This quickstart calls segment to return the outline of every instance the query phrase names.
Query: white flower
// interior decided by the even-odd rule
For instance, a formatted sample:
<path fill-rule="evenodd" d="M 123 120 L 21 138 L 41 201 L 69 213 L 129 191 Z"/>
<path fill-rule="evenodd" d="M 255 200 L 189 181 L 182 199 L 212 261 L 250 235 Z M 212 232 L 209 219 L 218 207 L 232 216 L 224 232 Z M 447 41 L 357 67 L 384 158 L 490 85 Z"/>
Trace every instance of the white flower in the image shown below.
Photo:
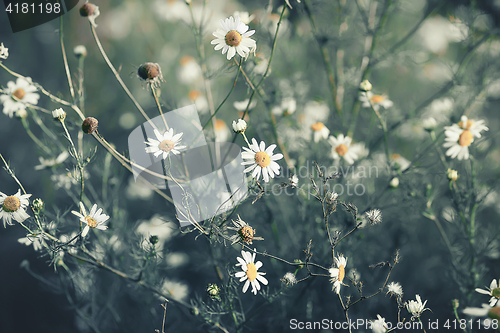
<path fill-rule="evenodd" d="M 249 100 L 250 99 L 246 99 L 243 101 L 235 101 L 233 104 L 234 108 L 239 111 L 245 111 L 247 107 Z M 252 100 L 251 104 L 250 102 L 249 110 L 253 109 L 256 105 L 258 103 L 254 100 Z"/>
<path fill-rule="evenodd" d="M 215 123 L 215 131 L 214 129 L 215 135 L 215 141 L 218 142 L 226 142 L 231 135 L 231 133 L 228 127 L 224 121 L 220 119 L 217 119 Z"/>
<path fill-rule="evenodd" d="M 394 188 L 397 188 L 399 185 L 399 179 L 398 177 L 394 177 L 390 182 L 389 185 Z"/>
<path fill-rule="evenodd" d="M 447 176 L 449 180 L 456 181 L 458 178 L 458 173 L 457 171 L 452 169 L 448 169 L 447 172 Z"/>
<path fill-rule="evenodd" d="M 235 11 L 233 14 L 234 17 L 238 17 L 239 15 L 241 22 L 243 22 L 245 24 L 249 24 L 255 17 L 255 15 L 249 15 L 249 13 L 247 12 L 243 12 Z"/>
<path fill-rule="evenodd" d="M 484 124 L 484 120 L 478 121 L 468 120 L 466 116 L 462 116 L 460 123 L 445 127 L 445 142 L 442 147 L 448 148 L 446 155 L 459 160 L 468 159 L 469 157 L 469 151 L 468 147 L 474 142 L 474 137 L 480 138 L 481 136 L 480 132 L 484 130 L 490 130 Z"/>
<path fill-rule="evenodd" d="M 211 44 L 216 44 L 214 49 L 217 50 L 222 49 L 222 54 L 227 54 L 227 59 L 229 60 L 234 57 L 237 52 L 242 58 L 246 58 L 250 52 L 255 51 L 256 47 L 256 41 L 248 37 L 252 36 L 255 32 L 255 30 L 249 30 L 248 26 L 242 22 L 239 16 L 233 19 L 233 15 L 225 20 L 221 20 L 220 23 L 223 29 L 219 29 L 212 34 L 217 38 L 213 40 L 212 39 Z"/>
<path fill-rule="evenodd" d="M 397 297 L 402 297 L 403 293 L 403 289 L 401 285 L 399 283 L 395 282 L 392 282 L 387 285 L 388 293 Z"/>
<path fill-rule="evenodd" d="M 7 59 L 9 55 L 8 51 L 8 47 L 7 49 L 3 44 L 2 42 L 0 45 L 0 58 L 5 59 Z"/>
<path fill-rule="evenodd" d="M 202 77 L 202 71 L 200 66 L 193 57 L 189 56 L 183 56 L 180 61 L 181 67 L 177 71 L 177 77 L 180 82 L 184 84 L 189 84 L 193 83 Z"/>
<path fill-rule="evenodd" d="M 246 281 L 242 290 L 245 294 L 251 284 L 252 287 L 252 292 L 256 295 L 258 290 L 261 288 L 259 282 L 265 285 L 268 285 L 268 280 L 262 276 L 267 273 L 259 272 L 258 273 L 258 269 L 263 266 L 261 260 L 255 263 L 255 259 L 256 253 L 247 252 L 242 250 L 241 253 L 243 258 L 237 257 L 238 263 L 234 266 L 241 266 L 242 272 L 237 272 L 235 275 L 236 278 L 240 278 L 240 282 Z"/>
<path fill-rule="evenodd" d="M 393 106 L 393 102 L 389 100 L 387 96 L 385 95 L 374 95 L 372 92 L 368 91 L 369 92 L 365 92 L 361 93 L 360 100 L 362 102 L 362 106 L 366 108 L 370 108 L 372 104 L 373 105 L 373 109 L 378 111 L 381 105 L 384 109 L 386 109 Z"/>
<path fill-rule="evenodd" d="M 87 55 L 87 50 L 85 46 L 83 45 L 78 45 L 74 47 L 73 52 L 74 54 L 77 58 L 82 57 L 86 57 Z"/>
<path fill-rule="evenodd" d="M 499 302 L 500 298 L 500 286 L 499 288 L 500 279 L 498 284 L 494 278 L 490 283 L 490 287 L 486 290 L 478 288 L 475 289 L 476 292 L 492 296 L 489 302 L 490 307 L 493 307 Z"/>
<path fill-rule="evenodd" d="M 181 138 L 183 134 L 182 132 L 175 135 L 173 135 L 173 128 L 171 128 L 162 135 L 157 129 L 154 129 L 154 133 L 157 139 L 148 138 L 148 142 L 144 142 L 152 147 L 146 147 L 145 149 L 147 153 L 153 153 L 155 157 L 157 157 L 163 154 L 162 158 L 165 159 L 167 158 L 170 152 L 176 155 L 180 154 L 180 150 L 185 149 L 186 146 L 179 145 Z"/>
<path fill-rule="evenodd" d="M 411 164 L 411 162 L 399 154 L 394 154 L 392 155 L 391 156 L 391 165 L 392 165 L 394 169 L 399 169 L 402 171 L 406 170 Z"/>
<path fill-rule="evenodd" d="M 13 219 L 20 223 L 29 218 L 29 215 L 24 211 L 29 204 L 28 198 L 31 197 L 31 194 L 27 194 L 21 195 L 19 189 L 15 195 L 8 196 L 0 191 L 0 219 L 3 219 L 5 228 L 7 224 L 12 226 L 12 219 Z"/>
<path fill-rule="evenodd" d="M 378 209 L 372 209 L 366 213 L 366 216 L 370 222 L 371 225 L 374 225 L 382 222 L 382 214 L 380 210 Z"/>
<path fill-rule="evenodd" d="M 171 239 L 175 235 L 178 228 L 174 223 L 170 221 L 166 221 L 162 216 L 158 215 L 154 215 L 150 220 L 143 221 L 137 228 L 136 232 L 147 238 L 151 236 L 157 236 L 159 240 L 159 245 Z"/>
<path fill-rule="evenodd" d="M 297 280 L 295 274 L 291 273 L 292 272 L 288 272 L 283 276 L 284 277 L 280 280 L 288 286 L 293 285 L 297 283 Z"/>
<path fill-rule="evenodd" d="M 156 0 L 153 4 L 153 11 L 162 19 L 168 21 L 177 21 L 181 20 L 187 23 L 192 23 L 190 11 L 185 1 L 179 0 L 171 0 L 167 1 L 163 0 Z"/>
<path fill-rule="evenodd" d="M 427 308 L 425 308 L 426 300 L 423 304 L 420 297 L 417 293 L 416 297 L 416 301 L 412 300 L 407 303 L 406 306 L 409 313 L 412 314 L 412 317 L 417 318 L 426 310 L 430 310 Z"/>
<path fill-rule="evenodd" d="M 383 333 L 387 332 L 388 327 L 386 321 L 385 323 L 385 318 L 381 317 L 378 313 L 377 315 L 378 319 L 373 321 L 371 321 L 371 328 L 374 333 Z"/>
<path fill-rule="evenodd" d="M 427 131 L 432 131 L 436 128 L 437 124 L 436 120 L 432 117 L 430 117 L 423 120 L 422 119 L 422 124 L 423 128 Z"/>
<path fill-rule="evenodd" d="M 337 294 L 340 294 L 340 289 L 341 285 L 344 285 L 343 280 L 345 276 L 345 269 L 347 262 L 347 260 L 342 254 L 335 258 L 335 262 L 336 266 L 329 269 L 330 277 L 333 279 L 329 280 L 333 283 L 332 291 L 334 289 Z"/>
<path fill-rule="evenodd" d="M 313 130 L 313 136 L 314 142 L 318 142 L 322 139 L 327 139 L 330 133 L 330 130 L 321 122 L 317 122 L 311 125 L 311 129 Z"/>
<path fill-rule="evenodd" d="M 232 123 L 232 126 L 235 133 L 242 133 L 246 130 L 247 126 L 247 125 L 246 121 L 242 119 L 238 119 L 237 122 L 235 119 Z"/>
<path fill-rule="evenodd" d="M 340 157 L 343 157 L 345 161 L 349 164 L 353 164 L 359 157 L 358 153 L 358 149 L 350 149 L 351 147 L 352 140 L 349 136 L 344 137 L 341 133 L 338 137 L 330 136 L 329 141 L 332 146 L 332 155 L 334 159 L 340 159 Z"/>
<path fill-rule="evenodd" d="M 298 177 L 295 173 L 294 175 L 290 176 L 289 180 L 291 185 L 294 187 L 298 187 L 299 178 Z"/>
<path fill-rule="evenodd" d="M 296 110 L 297 106 L 296 104 L 296 100 L 292 97 L 285 97 L 281 102 L 280 106 L 277 106 L 272 109 L 272 113 L 278 116 L 282 115 L 287 116 L 293 114 Z"/>
<path fill-rule="evenodd" d="M 66 118 L 66 112 L 61 108 L 59 108 L 52 111 L 52 117 L 55 119 L 60 120 L 64 120 L 65 116 Z"/>
<path fill-rule="evenodd" d="M 86 224 L 82 232 L 82 237 L 86 236 L 91 228 L 96 228 L 100 230 L 105 230 L 109 227 L 101 225 L 108 220 L 109 216 L 102 213 L 102 208 L 97 209 L 97 204 L 93 205 L 88 216 L 85 207 L 81 201 L 80 203 L 80 207 L 83 214 L 76 211 L 71 211 L 71 213 L 79 217 L 81 222 Z"/>
<path fill-rule="evenodd" d="M 163 294 L 169 295 L 174 299 L 180 301 L 182 301 L 188 296 L 189 292 L 189 287 L 185 284 L 184 283 L 166 279 L 163 283 L 161 290 Z"/>
<path fill-rule="evenodd" d="M 67 151 L 63 151 L 62 153 L 57 156 L 57 158 L 53 159 L 44 159 L 43 157 L 39 157 L 40 165 L 35 166 L 34 170 L 40 170 L 44 169 L 48 167 L 52 167 L 56 165 L 58 165 L 65 161 L 69 156 L 69 154 Z"/>
<path fill-rule="evenodd" d="M 247 161 L 242 162 L 242 165 L 251 165 L 245 169 L 244 172 L 249 172 L 253 170 L 252 176 L 257 180 L 259 180 L 261 173 L 265 182 L 269 182 L 269 177 L 274 178 L 275 175 L 279 175 L 280 166 L 276 161 L 284 157 L 281 153 L 273 154 L 273 150 L 277 147 L 275 144 L 270 145 L 266 150 L 265 146 L 265 142 L 261 141 L 260 146 L 257 142 L 255 138 L 252 138 L 252 143 L 249 148 L 243 147 L 242 158 Z"/>
<path fill-rule="evenodd" d="M 359 90 L 366 91 L 370 91 L 372 88 L 372 84 L 367 80 L 365 80 L 361 82 L 359 88 L 361 89 Z"/>
<path fill-rule="evenodd" d="M 33 93 L 38 89 L 33 85 L 31 83 L 31 79 L 18 78 L 16 82 L 10 81 L 7 84 L 7 88 L 3 92 L 4 94 L 0 96 L 0 100 L 3 104 L 3 113 L 12 117 L 15 111 L 22 109 L 25 109 L 27 104 L 36 105 L 40 96 L 36 93 Z"/>
<path fill-rule="evenodd" d="M 42 237 L 38 237 L 40 236 L 36 234 L 30 234 L 26 236 L 26 237 L 18 239 L 18 242 L 27 246 L 33 245 L 34 250 L 37 251 L 41 250 L 43 246 L 42 245 Z"/>

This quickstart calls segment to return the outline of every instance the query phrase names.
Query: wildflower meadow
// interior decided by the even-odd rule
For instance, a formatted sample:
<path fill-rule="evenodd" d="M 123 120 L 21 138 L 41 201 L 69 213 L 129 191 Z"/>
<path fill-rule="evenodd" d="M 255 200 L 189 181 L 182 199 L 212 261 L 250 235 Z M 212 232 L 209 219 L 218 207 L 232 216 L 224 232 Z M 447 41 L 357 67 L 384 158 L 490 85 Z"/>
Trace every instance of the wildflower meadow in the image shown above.
<path fill-rule="evenodd" d="M 74 1 L 75 7 L 59 14 L 71 1 L 6 1 L 0 12 L 0 332 L 375 332 L 494 332 L 500 330 L 500 150 L 496 145 L 500 123 L 500 1 L 408 0 L 116 0 Z M 12 15 L 46 15 L 60 14 L 45 23 L 15 32 Z"/>

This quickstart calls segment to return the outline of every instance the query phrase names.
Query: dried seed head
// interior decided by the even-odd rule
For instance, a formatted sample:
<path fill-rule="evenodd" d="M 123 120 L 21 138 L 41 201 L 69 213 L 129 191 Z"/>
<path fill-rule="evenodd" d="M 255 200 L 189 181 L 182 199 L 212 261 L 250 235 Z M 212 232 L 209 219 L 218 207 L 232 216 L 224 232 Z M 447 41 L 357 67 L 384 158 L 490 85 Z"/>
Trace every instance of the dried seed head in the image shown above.
<path fill-rule="evenodd" d="M 87 17 L 92 16 L 96 14 L 96 10 L 98 13 L 98 7 L 90 3 L 85 3 L 80 9 L 79 11 L 81 16 L 83 17 Z"/>
<path fill-rule="evenodd" d="M 19 199 L 15 196 L 9 196 L 4 200 L 2 208 L 5 212 L 9 212 L 8 213 L 17 211 L 21 206 L 21 203 Z"/>
<path fill-rule="evenodd" d="M 154 88 L 160 87 L 159 86 L 161 81 L 164 81 L 162 75 L 161 68 L 158 63 L 147 62 L 142 65 L 140 65 L 137 71 L 137 76 L 138 74 L 139 78 L 145 81 L 149 84 Z"/>
<path fill-rule="evenodd" d="M 97 129 L 98 125 L 98 121 L 96 118 L 92 117 L 88 117 L 83 121 L 82 126 L 82 131 L 87 134 L 92 134 Z"/>

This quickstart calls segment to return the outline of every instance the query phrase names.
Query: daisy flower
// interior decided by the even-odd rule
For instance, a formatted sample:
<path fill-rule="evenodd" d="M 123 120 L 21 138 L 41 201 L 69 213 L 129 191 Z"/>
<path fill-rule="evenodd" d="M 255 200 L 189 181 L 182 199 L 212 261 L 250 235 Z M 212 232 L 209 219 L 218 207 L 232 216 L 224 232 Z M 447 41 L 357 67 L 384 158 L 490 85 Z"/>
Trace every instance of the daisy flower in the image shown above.
<path fill-rule="evenodd" d="M 313 130 L 313 136 L 314 142 L 318 142 L 322 139 L 327 139 L 330 133 L 330 131 L 322 122 L 318 122 L 311 125 L 311 129 Z"/>
<path fill-rule="evenodd" d="M 332 290 L 335 289 L 336 294 L 340 294 L 340 289 L 341 285 L 344 285 L 343 280 L 345 276 L 345 269 L 347 262 L 347 260 L 342 254 L 335 258 L 335 262 L 336 266 L 329 269 L 329 272 L 332 279 L 330 280 L 333 284 Z"/>
<path fill-rule="evenodd" d="M 255 231 L 250 225 L 241 219 L 239 215 L 236 221 L 232 221 L 235 227 L 228 227 L 229 230 L 234 230 L 238 233 L 230 237 L 230 241 L 232 241 L 232 245 L 236 243 L 240 240 L 247 244 L 252 244 L 252 240 L 265 240 L 261 237 L 254 237 Z"/>
<path fill-rule="evenodd" d="M 0 96 L 0 100 L 3 104 L 3 113 L 12 117 L 17 110 L 24 109 L 26 108 L 26 104 L 36 105 L 40 96 L 34 92 L 38 89 L 33 85 L 31 83 L 31 78 L 18 78 L 15 84 L 12 80 L 7 83 L 7 88 L 3 92 L 4 94 Z"/>
<path fill-rule="evenodd" d="M 373 109 L 377 111 L 379 110 L 380 106 L 381 106 L 385 109 L 386 109 L 393 106 L 393 102 L 388 99 L 387 95 L 375 95 L 371 92 L 369 91 L 365 93 L 361 93 L 360 100 L 362 102 L 362 106 L 366 108 L 370 108 L 372 104 L 373 105 Z"/>
<path fill-rule="evenodd" d="M 171 151 L 175 155 L 180 154 L 180 150 L 185 149 L 187 146 L 179 145 L 181 138 L 183 134 L 182 132 L 175 135 L 174 134 L 173 128 L 171 128 L 162 135 L 157 129 L 154 129 L 154 133 L 157 139 L 148 138 L 148 142 L 144 142 L 152 147 L 146 147 L 145 149 L 147 153 L 153 153 L 155 157 L 157 157 L 163 154 L 162 158 L 166 159 Z"/>
<path fill-rule="evenodd" d="M 67 151 L 63 151 L 62 153 L 57 156 L 57 158 L 47 159 L 42 158 L 44 157 L 39 157 L 40 164 L 34 167 L 35 170 L 42 170 L 46 168 L 55 166 L 60 164 L 66 160 L 69 156 L 69 154 Z"/>
<path fill-rule="evenodd" d="M 19 189 L 15 195 L 8 196 L 0 191 L 0 219 L 3 219 L 5 228 L 7 224 L 12 226 L 12 219 L 13 219 L 20 223 L 29 218 L 29 215 L 24 211 L 29 204 L 28 198 L 31 197 L 31 194 L 27 194 L 21 195 Z"/>
<path fill-rule="evenodd" d="M 490 307 L 494 307 L 496 305 L 500 298 L 500 286 L 499 288 L 500 279 L 498 284 L 494 278 L 490 283 L 490 288 L 489 286 L 488 290 L 477 288 L 474 290 L 477 292 L 483 294 L 492 296 L 489 302 Z"/>
<path fill-rule="evenodd" d="M 500 320 L 500 306 L 494 307 L 492 307 L 487 304 L 482 304 L 482 308 L 477 308 L 469 307 L 465 308 L 462 312 L 467 315 L 479 317 L 482 317 L 487 316 L 492 319 Z M 489 325 L 485 323 L 490 319 L 487 319 L 484 321 L 485 325 Z"/>
<path fill-rule="evenodd" d="M 484 124 L 484 120 L 477 121 L 469 120 L 466 116 L 462 116 L 460 122 L 451 126 L 445 126 L 445 142 L 442 147 L 448 148 L 446 155 L 459 160 L 468 159 L 469 157 L 469 150 L 468 148 L 474 140 L 474 137 L 479 138 L 481 137 L 480 131 L 489 130 Z"/>
<path fill-rule="evenodd" d="M 87 212 L 82 202 L 80 202 L 80 207 L 83 214 L 76 211 L 71 211 L 71 213 L 79 217 L 81 222 L 86 224 L 82 232 L 82 237 L 86 236 L 91 228 L 96 228 L 100 230 L 105 230 L 109 227 L 101 225 L 108 220 L 109 216 L 102 213 L 102 208 L 97 209 L 97 204 L 94 204 L 91 209 L 89 214 L 87 216 Z"/>
<path fill-rule="evenodd" d="M 337 137 L 331 136 L 330 135 L 329 140 L 332 146 L 332 155 L 334 159 L 340 159 L 340 157 L 343 157 L 345 161 L 349 164 L 353 164 L 355 160 L 359 158 L 358 152 L 359 150 L 357 145 L 351 145 L 352 141 L 350 137 L 341 134 Z"/>
<path fill-rule="evenodd" d="M 290 286 L 296 284 L 297 282 L 297 280 L 295 274 L 290 272 L 286 272 L 281 281 L 287 285 L 285 286 Z"/>
<path fill-rule="evenodd" d="M 403 293 L 403 289 L 401 285 L 397 282 L 392 282 L 387 285 L 387 287 L 388 293 L 392 295 L 392 296 L 401 297 L 402 297 Z"/>
<path fill-rule="evenodd" d="M 416 301 L 412 300 L 407 303 L 406 306 L 408 311 L 414 318 L 418 318 L 425 310 L 430 310 L 429 308 L 425 308 L 426 301 L 422 303 L 420 296 L 417 293 L 416 297 Z"/>
<path fill-rule="evenodd" d="M 234 277 L 240 278 L 240 282 L 246 281 L 242 290 L 245 294 L 251 284 L 252 288 L 252 292 L 256 295 L 258 290 L 260 290 L 260 286 L 259 282 L 265 285 L 268 285 L 268 280 L 262 276 L 267 273 L 259 272 L 258 273 L 258 269 L 263 266 L 261 260 L 255 263 L 255 259 L 256 253 L 247 252 L 242 250 L 241 253 L 243 258 L 237 257 L 238 263 L 234 266 L 241 266 L 242 272 L 237 272 Z"/>
<path fill-rule="evenodd" d="M 217 38 L 211 41 L 211 44 L 217 44 L 214 48 L 216 50 L 222 49 L 222 54 L 227 54 L 227 59 L 229 60 L 234 57 L 237 52 L 242 58 L 246 58 L 248 54 L 256 49 L 256 41 L 248 37 L 252 36 L 255 32 L 255 30 L 249 30 L 248 26 L 242 22 L 239 16 L 234 17 L 232 16 L 219 22 L 222 27 L 212 34 Z"/>
<path fill-rule="evenodd" d="M 279 175 L 280 167 L 276 161 L 282 159 L 283 157 L 282 153 L 273 154 L 273 150 L 277 147 L 275 144 L 270 145 L 266 150 L 265 146 L 265 142 L 261 141 L 259 146 L 255 138 L 252 138 L 252 143 L 249 148 L 243 147 L 242 158 L 247 161 L 242 162 L 242 165 L 251 165 L 245 169 L 244 172 L 249 172 L 253 170 L 252 175 L 256 180 L 259 180 L 261 173 L 265 182 L 269 182 L 269 177 L 274 178 L 275 175 Z"/>

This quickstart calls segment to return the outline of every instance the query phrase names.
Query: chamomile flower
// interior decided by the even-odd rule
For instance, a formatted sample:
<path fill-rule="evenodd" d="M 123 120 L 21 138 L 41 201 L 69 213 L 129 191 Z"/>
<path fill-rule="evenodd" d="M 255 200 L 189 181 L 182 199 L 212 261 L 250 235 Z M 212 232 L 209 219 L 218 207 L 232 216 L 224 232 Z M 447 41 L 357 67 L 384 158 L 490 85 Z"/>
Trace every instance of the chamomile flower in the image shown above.
<path fill-rule="evenodd" d="M 7 59 L 9 55 L 8 51 L 8 47 L 7 49 L 3 44 L 2 42 L 0 45 L 0 58 L 5 59 Z"/>
<path fill-rule="evenodd" d="M 103 225 L 109 218 L 109 216 L 105 214 L 102 214 L 102 208 L 97 209 L 97 204 L 94 204 L 91 209 L 88 215 L 85 207 L 81 201 L 80 206 L 82 213 L 75 211 L 71 211 L 71 213 L 79 217 L 81 222 L 86 224 L 82 232 L 82 237 L 86 236 L 91 228 L 96 228 L 100 230 L 105 230 L 109 227 Z"/>
<path fill-rule="evenodd" d="M 162 158 L 165 159 L 167 158 L 170 152 L 175 155 L 180 154 L 180 150 L 184 149 L 187 147 L 179 144 L 183 134 L 182 132 L 175 135 L 173 134 L 174 132 L 173 128 L 171 128 L 162 134 L 156 129 L 153 130 L 157 140 L 151 138 L 147 138 L 149 142 L 144 142 L 152 147 L 146 147 L 145 149 L 147 153 L 153 153 L 155 157 L 157 157 L 163 154 Z"/>
<path fill-rule="evenodd" d="M 335 258 L 335 263 L 336 267 L 333 267 L 329 269 L 330 276 L 331 278 L 330 282 L 331 281 L 333 285 L 332 290 L 335 289 L 336 294 L 340 294 L 340 289 L 343 284 L 343 280 L 345 276 L 345 269 L 347 262 L 347 260 L 342 254 Z"/>
<path fill-rule="evenodd" d="M 391 296 L 402 297 L 403 293 L 403 289 L 401 285 L 397 282 L 392 282 L 387 285 L 387 293 L 391 295 Z"/>
<path fill-rule="evenodd" d="M 340 134 L 338 137 L 330 136 L 329 141 L 332 146 L 332 154 L 333 158 L 337 160 L 341 157 L 349 164 L 353 164 L 355 160 L 359 158 L 357 146 L 355 145 L 351 145 L 352 141 L 350 137 Z"/>
<path fill-rule="evenodd" d="M 416 297 L 416 301 L 412 300 L 406 303 L 407 311 L 411 314 L 413 318 L 417 318 L 420 317 L 422 313 L 426 310 L 430 310 L 429 308 L 425 308 L 426 302 L 428 301 L 422 302 L 420 297 L 417 293 Z"/>
<path fill-rule="evenodd" d="M 255 259 L 256 253 L 247 252 L 242 250 L 241 253 L 243 258 L 237 257 L 238 263 L 236 266 L 241 266 L 242 272 L 237 272 L 234 277 L 240 278 L 240 282 L 246 281 L 242 290 L 245 294 L 251 284 L 252 288 L 252 292 L 256 295 L 258 290 L 261 288 L 259 282 L 265 285 L 268 285 L 268 281 L 263 275 L 267 274 L 257 270 L 263 266 L 262 261 L 257 261 L 255 264 Z"/>
<path fill-rule="evenodd" d="M 479 138 L 481 137 L 480 131 L 489 130 L 484 124 L 483 120 L 475 122 L 475 121 L 467 119 L 467 116 L 462 116 L 461 121 L 457 124 L 445 127 L 445 142 L 442 147 L 448 148 L 446 155 L 459 160 L 468 159 L 469 157 L 469 147 L 474 141 L 474 137 Z"/>
<path fill-rule="evenodd" d="M 239 215 L 236 221 L 232 221 L 235 227 L 228 227 L 229 230 L 234 230 L 238 233 L 230 237 L 231 245 L 236 244 L 239 240 L 247 244 L 252 244 L 252 240 L 265 240 L 261 237 L 254 237 L 255 230 L 247 223 L 241 219 Z"/>
<path fill-rule="evenodd" d="M 313 136 L 314 142 L 318 142 L 322 139 L 327 139 L 330 133 L 330 130 L 321 122 L 317 122 L 310 126 L 313 131 Z"/>
<path fill-rule="evenodd" d="M 237 52 L 243 59 L 247 57 L 249 53 L 253 52 L 256 48 L 256 41 L 248 37 L 252 36 L 255 32 L 255 30 L 249 30 L 248 26 L 242 22 L 239 16 L 234 17 L 232 16 L 219 22 L 222 28 L 212 33 L 217 38 L 211 41 L 211 44 L 216 44 L 214 48 L 216 50 L 222 49 L 222 54 L 227 54 L 227 60 L 232 59 Z"/>
<path fill-rule="evenodd" d="M 490 283 L 490 288 L 489 286 L 488 290 L 477 288 L 475 290 L 476 292 L 492 296 L 489 302 L 490 307 L 494 307 L 500 300 L 500 285 L 499 287 L 500 279 L 498 284 L 494 278 Z"/>
<path fill-rule="evenodd" d="M 371 321 L 371 324 L 372 332 L 377 333 L 383 333 L 387 332 L 388 326 L 386 322 L 385 323 L 385 318 L 381 317 L 378 313 L 377 316 L 378 319 L 376 320 Z"/>
<path fill-rule="evenodd" d="M 273 154 L 273 150 L 277 147 L 275 144 L 270 145 L 266 150 L 265 146 L 265 142 L 261 141 L 259 146 L 255 138 L 252 138 L 252 143 L 249 148 L 243 147 L 242 158 L 247 161 L 242 162 L 242 165 L 251 165 L 245 169 L 244 172 L 249 172 L 253 170 L 252 175 L 258 181 L 262 173 L 262 175 L 265 182 L 269 182 L 269 177 L 274 178 L 275 175 L 279 175 L 280 171 L 280 165 L 275 161 L 282 159 L 283 157 L 282 153 Z"/>
<path fill-rule="evenodd" d="M 360 100 L 362 102 L 362 106 L 366 108 L 370 108 L 372 104 L 373 105 L 373 109 L 378 111 L 381 105 L 384 109 L 386 109 L 393 106 L 393 102 L 388 99 L 387 95 L 374 95 L 372 92 L 368 91 L 365 93 L 365 92 L 361 93 Z"/>
<path fill-rule="evenodd" d="M 6 90 L 4 89 L 3 93 L 0 97 L 0 101 L 3 105 L 3 113 L 12 117 L 17 110 L 24 109 L 26 108 L 26 104 L 36 105 L 40 96 L 34 92 L 38 89 L 31 83 L 31 78 L 23 79 L 25 78 L 18 78 L 15 83 L 12 81 L 8 81 Z"/>
<path fill-rule="evenodd" d="M 29 215 L 24 211 L 29 204 L 28 198 L 31 197 L 31 194 L 27 194 L 21 195 L 21 194 L 19 189 L 15 195 L 8 196 L 0 191 L 0 219 L 4 219 L 3 220 L 5 228 L 7 224 L 12 226 L 12 219 L 13 219 L 20 223 L 29 218 Z"/>

